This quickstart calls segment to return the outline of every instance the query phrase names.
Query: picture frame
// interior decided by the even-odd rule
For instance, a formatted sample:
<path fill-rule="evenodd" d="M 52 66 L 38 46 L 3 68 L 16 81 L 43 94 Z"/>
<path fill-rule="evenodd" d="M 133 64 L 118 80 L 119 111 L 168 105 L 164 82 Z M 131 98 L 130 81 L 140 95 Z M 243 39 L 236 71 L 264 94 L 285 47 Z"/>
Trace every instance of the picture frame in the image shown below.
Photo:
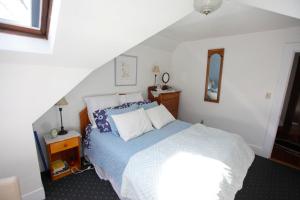
<path fill-rule="evenodd" d="M 122 54 L 114 59 L 115 63 L 115 86 L 133 86 L 137 85 L 137 73 L 138 57 L 136 56 Z"/>

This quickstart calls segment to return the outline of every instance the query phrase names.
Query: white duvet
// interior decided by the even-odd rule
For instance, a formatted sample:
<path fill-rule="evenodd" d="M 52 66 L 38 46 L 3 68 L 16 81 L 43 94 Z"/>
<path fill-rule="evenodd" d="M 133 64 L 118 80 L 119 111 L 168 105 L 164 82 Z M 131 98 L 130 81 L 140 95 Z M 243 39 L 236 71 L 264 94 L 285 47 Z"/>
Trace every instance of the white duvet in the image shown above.
<path fill-rule="evenodd" d="M 121 195 L 124 199 L 139 200 L 233 200 L 237 191 L 241 189 L 248 169 L 254 158 L 254 154 L 251 149 L 240 136 L 217 129 L 207 127 L 200 124 L 195 124 L 189 128 L 169 137 L 146 149 L 135 154 L 129 161 L 123 173 L 121 191 Z"/>

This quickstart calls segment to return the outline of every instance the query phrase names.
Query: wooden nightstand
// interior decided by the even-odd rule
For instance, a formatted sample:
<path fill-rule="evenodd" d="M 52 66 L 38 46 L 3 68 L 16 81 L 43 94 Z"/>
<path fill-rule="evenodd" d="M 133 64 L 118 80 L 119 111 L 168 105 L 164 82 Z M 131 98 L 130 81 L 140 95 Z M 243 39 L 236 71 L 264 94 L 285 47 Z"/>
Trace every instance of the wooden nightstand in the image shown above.
<path fill-rule="evenodd" d="M 80 133 L 79 133 L 75 131 L 70 131 L 65 135 L 58 135 L 58 136 L 54 138 L 49 134 L 45 135 L 44 138 L 47 147 L 49 164 L 50 164 L 50 168 L 51 176 L 52 180 L 56 180 L 68 175 L 72 173 L 71 170 L 76 171 L 76 170 L 80 170 L 81 164 L 80 155 L 80 151 L 81 137 Z M 69 169 L 64 171 L 60 173 L 54 174 L 53 165 L 53 163 L 58 160 L 66 161 L 69 167 Z"/>

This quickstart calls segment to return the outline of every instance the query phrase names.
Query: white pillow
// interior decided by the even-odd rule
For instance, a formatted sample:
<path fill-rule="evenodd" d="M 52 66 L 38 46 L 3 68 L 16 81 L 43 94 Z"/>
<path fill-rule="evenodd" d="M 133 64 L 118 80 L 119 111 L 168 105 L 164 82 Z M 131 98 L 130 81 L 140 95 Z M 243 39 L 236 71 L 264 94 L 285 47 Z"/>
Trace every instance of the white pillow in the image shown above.
<path fill-rule="evenodd" d="M 167 124 L 175 120 L 174 116 L 166 109 L 164 105 L 161 104 L 160 106 L 157 106 L 153 108 L 146 110 L 146 112 L 153 125 L 156 129 L 160 129 L 161 128 Z"/>
<path fill-rule="evenodd" d="M 118 130 L 120 137 L 125 141 L 127 141 L 138 136 L 142 135 L 142 134 L 147 132 L 153 130 L 152 124 L 143 108 L 140 109 L 122 114 L 113 115 L 111 116 Z"/>
<path fill-rule="evenodd" d="M 141 93 L 130 93 L 132 94 L 120 95 L 120 104 L 129 103 L 133 102 L 144 101 L 143 97 L 142 97 Z"/>
<path fill-rule="evenodd" d="M 111 107 L 114 107 L 119 105 L 119 96 L 116 94 L 112 95 L 105 95 L 99 96 L 85 97 L 84 99 L 86 103 L 88 112 L 88 116 L 91 123 L 94 128 L 97 127 L 95 122 L 93 114 L 96 110 L 103 109 Z"/>

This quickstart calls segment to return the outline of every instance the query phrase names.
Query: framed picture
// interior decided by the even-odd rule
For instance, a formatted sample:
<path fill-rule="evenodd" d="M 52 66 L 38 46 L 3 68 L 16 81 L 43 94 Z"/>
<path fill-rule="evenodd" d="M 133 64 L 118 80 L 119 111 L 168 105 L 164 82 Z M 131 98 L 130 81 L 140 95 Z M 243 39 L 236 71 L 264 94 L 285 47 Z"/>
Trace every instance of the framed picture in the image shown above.
<path fill-rule="evenodd" d="M 116 58 L 115 59 L 115 85 L 118 86 L 132 86 L 137 84 L 137 56 L 123 55 L 121 55 Z"/>

